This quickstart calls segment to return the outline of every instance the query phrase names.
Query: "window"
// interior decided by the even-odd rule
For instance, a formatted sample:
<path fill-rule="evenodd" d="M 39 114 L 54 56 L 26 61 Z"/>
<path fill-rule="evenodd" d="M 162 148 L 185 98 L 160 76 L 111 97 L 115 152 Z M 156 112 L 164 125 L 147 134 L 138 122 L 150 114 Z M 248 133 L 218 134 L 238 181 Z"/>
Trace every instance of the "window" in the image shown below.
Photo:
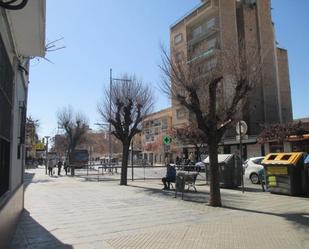
<path fill-rule="evenodd" d="M 161 126 L 161 122 L 158 118 L 157 120 L 154 120 L 153 123 L 154 126 Z"/>
<path fill-rule="evenodd" d="M 181 62 L 183 59 L 183 52 L 180 52 L 176 53 L 175 60 L 176 58 L 176 62 Z"/>
<path fill-rule="evenodd" d="M 211 59 L 208 63 L 208 70 L 210 70 L 216 67 L 217 65 L 217 60 L 218 59 L 215 58 Z"/>
<path fill-rule="evenodd" d="M 181 43 L 182 41 L 182 34 L 180 33 L 181 34 L 177 34 L 174 38 L 174 43 L 177 44 Z"/>
<path fill-rule="evenodd" d="M 207 22 L 207 29 L 210 29 L 214 27 L 215 25 L 215 18 L 213 18 L 208 21 Z"/>
<path fill-rule="evenodd" d="M 169 128 L 168 127 L 168 123 L 167 119 L 163 119 L 162 122 L 162 130 Z"/>
<path fill-rule="evenodd" d="M 0 98 L 0 197 L 4 194 L 9 190 L 10 161 L 11 129 L 11 117 L 13 94 L 13 72 L 1 35 L 0 36 Z"/>
<path fill-rule="evenodd" d="M 261 163 L 264 158 L 261 158 L 253 160 L 254 163 L 257 164 L 261 164 Z"/>
<path fill-rule="evenodd" d="M 197 27 L 192 30 L 192 37 L 194 38 L 198 36 L 202 33 L 202 26 L 201 25 Z"/>
<path fill-rule="evenodd" d="M 176 115 L 177 119 L 184 119 L 186 115 L 185 109 L 179 109 L 177 110 L 176 111 Z"/>
<path fill-rule="evenodd" d="M 209 49 L 217 47 L 216 46 L 216 42 L 217 42 L 216 38 L 214 38 L 210 40 L 207 42 L 207 48 Z"/>

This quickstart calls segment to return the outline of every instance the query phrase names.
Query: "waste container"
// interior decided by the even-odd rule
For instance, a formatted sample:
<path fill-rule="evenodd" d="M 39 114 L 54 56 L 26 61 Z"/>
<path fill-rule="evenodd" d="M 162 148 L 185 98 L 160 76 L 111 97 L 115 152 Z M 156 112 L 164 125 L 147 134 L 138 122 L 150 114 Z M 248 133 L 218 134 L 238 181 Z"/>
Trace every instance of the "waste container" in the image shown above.
<path fill-rule="evenodd" d="M 220 178 L 220 186 L 224 188 L 235 188 L 241 185 L 242 171 L 242 166 L 240 162 L 240 158 L 236 155 L 232 154 L 219 154 L 218 157 L 219 170 Z M 209 155 L 203 162 L 205 163 L 206 177 L 206 178 L 207 183 L 210 179 L 210 168 Z"/>
<path fill-rule="evenodd" d="M 302 173 L 304 169 L 304 161 L 306 154 L 301 152 L 295 152 L 291 153 L 272 153 L 267 155 L 262 162 L 263 167 L 264 165 L 266 176 L 266 185 L 268 190 L 272 193 L 284 194 L 291 195 L 302 195 L 304 191 L 302 184 Z"/>
<path fill-rule="evenodd" d="M 309 195 L 309 155 L 307 155 L 307 157 L 305 159 L 304 164 L 304 168 L 302 173 L 303 181 L 303 190 L 305 195 Z"/>

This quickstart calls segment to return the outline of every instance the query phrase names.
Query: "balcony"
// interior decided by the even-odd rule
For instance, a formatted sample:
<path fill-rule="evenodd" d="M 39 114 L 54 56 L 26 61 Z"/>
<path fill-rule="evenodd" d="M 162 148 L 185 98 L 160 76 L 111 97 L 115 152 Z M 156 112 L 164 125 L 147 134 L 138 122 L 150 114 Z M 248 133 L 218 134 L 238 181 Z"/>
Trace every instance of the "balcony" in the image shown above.
<path fill-rule="evenodd" d="M 187 43 L 188 47 L 191 47 L 196 44 L 207 39 L 212 36 L 216 34 L 219 30 L 218 26 L 216 25 L 217 26 L 207 29 L 206 29 L 200 34 L 193 37 L 192 35 L 188 37 L 188 41 Z"/>
<path fill-rule="evenodd" d="M 194 62 L 198 62 L 204 59 L 208 58 L 213 55 L 215 54 L 215 52 L 219 49 L 212 48 L 211 49 L 207 49 L 209 50 L 204 51 L 196 56 L 195 56 L 189 60 L 188 59 L 187 64 L 190 64 Z"/>
<path fill-rule="evenodd" d="M 212 7 L 211 0 L 210 0 L 199 3 L 196 7 L 195 7 L 180 18 L 170 26 L 171 29 L 178 25 L 180 22 L 184 21 L 188 22 L 189 21 L 196 16 L 202 11 L 205 9 L 210 9 Z"/>

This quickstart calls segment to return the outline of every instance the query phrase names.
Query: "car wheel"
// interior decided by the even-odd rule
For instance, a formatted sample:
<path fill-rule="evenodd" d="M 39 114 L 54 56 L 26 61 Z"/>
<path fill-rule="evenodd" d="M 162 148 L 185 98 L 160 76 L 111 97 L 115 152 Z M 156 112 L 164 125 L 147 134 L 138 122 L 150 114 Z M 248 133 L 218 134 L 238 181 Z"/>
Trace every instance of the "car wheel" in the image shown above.
<path fill-rule="evenodd" d="M 258 184 L 259 182 L 259 178 L 257 174 L 256 173 L 252 173 L 250 176 L 250 179 L 253 184 Z"/>

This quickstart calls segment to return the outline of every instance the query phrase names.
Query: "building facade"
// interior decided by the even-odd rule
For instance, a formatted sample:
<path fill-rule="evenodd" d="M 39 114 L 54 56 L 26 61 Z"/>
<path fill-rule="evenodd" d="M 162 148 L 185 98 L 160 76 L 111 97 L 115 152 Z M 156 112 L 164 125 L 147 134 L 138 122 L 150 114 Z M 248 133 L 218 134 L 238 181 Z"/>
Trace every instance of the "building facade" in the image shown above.
<path fill-rule="evenodd" d="M 172 152 L 171 145 L 164 145 L 163 141 L 163 137 L 169 134 L 169 132 L 172 128 L 172 108 L 168 108 L 163 110 L 162 110 L 149 115 L 142 121 L 142 133 L 141 137 L 142 149 L 142 158 L 147 162 L 152 165 L 157 164 L 164 164 L 165 158 L 169 156 Z"/>
<path fill-rule="evenodd" d="M 26 157 L 26 161 L 29 159 L 35 159 L 37 156 L 37 152 L 38 144 L 41 144 L 38 138 L 38 135 L 36 131 L 36 123 L 31 118 L 27 118 L 26 120 L 25 129 L 25 145 Z M 44 147 L 40 149 L 44 150 Z"/>
<path fill-rule="evenodd" d="M 309 118 L 303 118 L 299 119 L 295 119 L 293 123 L 297 124 L 301 123 L 302 129 L 303 129 L 302 134 L 296 135 L 291 135 L 287 137 L 284 141 L 269 141 L 265 143 L 265 151 L 266 153 L 287 152 L 305 152 L 309 153 Z"/>
<path fill-rule="evenodd" d="M 248 125 L 248 138 L 244 142 L 246 156 L 262 155 L 264 151 L 262 147 L 256 143 L 256 138 L 261 130 L 260 124 L 289 122 L 293 121 L 287 50 L 277 47 L 274 26 L 271 15 L 271 0 L 203 0 L 195 9 L 172 25 L 170 30 L 171 50 L 175 59 L 185 60 L 187 64 L 193 64 L 202 77 L 218 63 L 217 52 L 232 48 L 239 54 L 241 50 L 248 59 L 250 55 L 249 47 L 256 49 L 255 59 L 261 67 L 260 77 L 249 97 L 247 102 L 239 113 L 238 118 L 245 120 Z M 173 126 L 178 127 L 188 123 L 191 118 L 189 112 L 175 101 L 172 101 Z M 223 81 L 220 99 L 223 103 L 229 99 L 229 95 L 232 90 L 228 80 L 231 75 L 227 66 L 223 63 L 222 67 Z M 234 132 L 228 132 L 221 145 L 222 153 L 233 153 L 238 147 Z"/>
<path fill-rule="evenodd" d="M 14 231 L 19 215 L 23 208 L 23 178 L 25 158 L 25 130 L 27 99 L 29 76 L 29 62 L 31 57 L 38 56 L 43 57 L 45 54 L 45 0 L 31 0 L 22 10 L 7 10 L 0 5 L 0 248 L 7 248 L 6 246 L 9 242 Z"/>

